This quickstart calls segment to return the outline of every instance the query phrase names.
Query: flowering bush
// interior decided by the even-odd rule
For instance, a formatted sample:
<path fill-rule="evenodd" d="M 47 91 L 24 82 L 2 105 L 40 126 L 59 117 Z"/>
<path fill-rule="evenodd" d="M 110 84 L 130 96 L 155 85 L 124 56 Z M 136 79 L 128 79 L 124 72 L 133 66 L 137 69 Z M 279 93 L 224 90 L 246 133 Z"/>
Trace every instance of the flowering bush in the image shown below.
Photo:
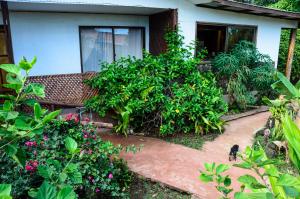
<path fill-rule="evenodd" d="M 30 139 L 26 139 L 22 140 L 23 145 L 22 147 L 25 152 L 26 160 L 26 164 L 24 168 L 17 165 L 3 154 L 0 163 L 1 182 L 6 183 L 12 183 L 12 194 L 15 198 L 26 196 L 28 191 L 30 196 L 38 198 L 36 195 L 40 186 L 48 187 L 51 185 L 41 182 L 45 181 L 48 182 L 54 179 L 56 183 L 62 181 L 57 187 L 67 184 L 73 188 L 80 198 L 92 197 L 96 195 L 103 197 L 127 197 L 127 193 L 131 180 L 131 174 L 128 170 L 124 161 L 117 157 L 122 149 L 120 146 L 115 147 L 112 143 L 104 141 L 96 135 L 96 129 L 91 125 L 83 125 L 79 123 L 78 116 L 69 114 L 64 120 L 53 120 L 50 124 L 46 126 L 43 135 L 37 135 Z M 68 153 L 68 145 L 66 145 L 66 137 L 76 141 L 76 147 L 74 150 L 75 155 Z M 7 168 L 14 168 L 7 172 Z"/>

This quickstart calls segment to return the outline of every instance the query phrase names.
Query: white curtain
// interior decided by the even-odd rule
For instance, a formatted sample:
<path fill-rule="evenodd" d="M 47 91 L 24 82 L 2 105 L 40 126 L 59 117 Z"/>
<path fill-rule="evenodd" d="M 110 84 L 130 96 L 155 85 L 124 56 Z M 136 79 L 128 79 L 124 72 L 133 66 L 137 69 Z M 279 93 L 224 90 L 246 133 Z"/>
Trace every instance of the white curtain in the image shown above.
<path fill-rule="evenodd" d="M 117 28 L 114 30 L 115 36 L 115 44 L 116 60 L 122 57 L 125 57 L 129 55 L 131 56 L 135 56 L 137 58 L 142 58 L 143 42 L 142 34 L 142 30 L 141 29 L 129 28 Z"/>
<path fill-rule="evenodd" d="M 100 71 L 101 69 L 100 65 L 102 62 L 106 62 L 110 63 L 114 61 L 113 48 L 113 32 L 112 28 L 92 28 L 88 29 L 81 29 L 81 48 L 83 68 L 83 72 L 94 71 Z M 116 60 L 122 57 L 127 57 L 128 55 L 137 57 L 138 58 L 142 58 L 143 42 L 143 37 L 141 29 L 133 28 L 114 28 L 115 48 L 115 60 Z"/>
<path fill-rule="evenodd" d="M 94 71 L 99 71 L 101 70 L 100 65 L 102 62 L 106 62 L 111 63 L 113 60 L 113 50 L 112 29 L 110 28 L 94 28 L 92 29 L 83 29 L 81 32 L 81 47 L 83 68 L 83 72 Z"/>

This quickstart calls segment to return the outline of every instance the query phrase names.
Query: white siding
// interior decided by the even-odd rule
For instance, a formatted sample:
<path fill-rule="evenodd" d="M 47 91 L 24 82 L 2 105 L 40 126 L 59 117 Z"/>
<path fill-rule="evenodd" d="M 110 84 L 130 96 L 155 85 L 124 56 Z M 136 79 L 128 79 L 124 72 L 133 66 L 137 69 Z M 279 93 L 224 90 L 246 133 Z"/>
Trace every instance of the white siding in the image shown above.
<path fill-rule="evenodd" d="M 62 13 L 41 13 L 11 12 L 11 24 L 14 56 L 17 62 L 23 55 L 31 59 L 35 54 L 38 58 L 37 67 L 33 70 L 33 75 L 64 73 L 81 72 L 78 25 L 89 25 L 142 26 L 146 27 L 146 44 L 147 50 L 149 45 L 149 21 L 147 16 L 126 15 L 92 14 L 82 14 L 76 13 L 72 14 Z M 152 8 L 177 8 L 179 24 L 187 44 L 195 40 L 196 22 L 206 22 L 231 24 L 250 25 L 257 26 L 257 47 L 262 53 L 270 55 L 277 66 L 277 62 L 280 40 L 281 28 L 297 28 L 297 22 L 289 20 L 251 15 L 197 7 L 191 1 L 185 0 L 121 0 L 114 2 L 107 0 L 27 0 L 25 1 L 49 3 L 44 5 L 50 9 L 49 4 L 58 3 L 62 5 L 67 3 L 74 4 L 105 5 L 118 6 L 118 11 L 122 10 L 122 6 L 126 6 Z"/>
<path fill-rule="evenodd" d="M 140 26 L 146 28 L 146 49 L 149 49 L 148 21 L 149 21 L 147 16 L 112 15 L 90 14 L 48 13 L 41 13 L 15 12 L 11 12 L 10 16 L 13 47 L 15 62 L 17 62 L 24 56 L 29 59 L 32 59 L 32 57 L 37 56 L 38 60 L 36 65 L 31 74 L 32 75 L 60 74 L 71 73 L 80 73 L 81 71 L 80 49 L 79 32 L 79 26 Z"/>

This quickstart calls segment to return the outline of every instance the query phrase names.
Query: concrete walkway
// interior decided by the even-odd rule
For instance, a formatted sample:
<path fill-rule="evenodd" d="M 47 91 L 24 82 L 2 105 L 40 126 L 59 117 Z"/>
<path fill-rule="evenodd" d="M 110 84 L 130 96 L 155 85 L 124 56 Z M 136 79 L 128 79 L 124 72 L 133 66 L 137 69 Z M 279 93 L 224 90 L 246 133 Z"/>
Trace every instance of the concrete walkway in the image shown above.
<path fill-rule="evenodd" d="M 213 184 L 204 184 L 198 180 L 199 170 L 204 170 L 203 164 L 206 162 L 211 163 L 211 162 L 232 164 L 233 162 L 228 162 L 228 154 L 231 148 L 234 144 L 238 144 L 243 149 L 247 146 L 252 144 L 252 140 L 254 131 L 262 127 L 266 123 L 269 113 L 265 112 L 239 119 L 229 122 L 224 133 L 211 142 L 206 142 L 201 151 L 179 145 L 168 143 L 159 139 L 134 136 L 130 136 L 127 138 L 115 135 L 103 135 L 103 139 L 112 141 L 112 143 L 126 145 L 133 144 L 138 145 L 143 144 L 144 146 L 141 151 L 135 154 L 131 153 L 122 153 L 121 155 L 127 162 L 130 169 L 138 174 L 150 179 L 167 185 L 175 189 L 184 191 L 192 194 L 196 197 L 203 199 L 214 199 L 219 198 L 219 194 L 216 190 Z M 237 177 L 246 173 L 248 171 L 233 167 L 227 173 L 232 177 L 234 182 Z M 239 183 L 233 183 L 234 189 L 239 190 Z"/>

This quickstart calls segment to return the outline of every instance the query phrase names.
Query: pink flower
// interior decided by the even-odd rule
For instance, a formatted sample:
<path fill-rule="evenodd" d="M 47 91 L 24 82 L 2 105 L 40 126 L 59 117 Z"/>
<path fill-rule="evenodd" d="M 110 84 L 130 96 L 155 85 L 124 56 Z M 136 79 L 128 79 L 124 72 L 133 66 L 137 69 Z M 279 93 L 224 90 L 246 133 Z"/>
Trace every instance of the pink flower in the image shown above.
<path fill-rule="evenodd" d="M 35 169 L 30 165 L 26 165 L 25 168 L 27 171 L 33 171 Z"/>
<path fill-rule="evenodd" d="M 86 134 L 85 133 L 83 137 L 85 138 L 88 138 L 88 135 Z"/>
<path fill-rule="evenodd" d="M 87 116 L 84 120 L 84 121 L 89 122 L 90 120 Z"/>
<path fill-rule="evenodd" d="M 29 147 L 36 146 L 37 146 L 37 143 L 34 141 L 27 141 L 26 140 L 25 145 Z"/>
<path fill-rule="evenodd" d="M 77 124 L 79 121 L 79 116 L 77 114 L 74 119 L 74 120 Z"/>
<path fill-rule="evenodd" d="M 111 172 L 108 177 L 110 179 L 114 178 L 113 177 L 113 174 Z"/>
<path fill-rule="evenodd" d="M 43 138 L 44 141 L 47 141 L 48 139 L 47 135 L 44 135 Z"/>
<path fill-rule="evenodd" d="M 66 115 L 65 119 L 66 121 L 70 121 L 72 119 L 73 115 L 74 114 L 70 113 Z"/>
<path fill-rule="evenodd" d="M 90 149 L 88 150 L 88 154 L 92 154 L 93 151 Z"/>
<path fill-rule="evenodd" d="M 100 190 L 101 189 L 97 188 L 95 190 L 96 193 L 100 192 Z"/>
<path fill-rule="evenodd" d="M 34 161 L 31 162 L 31 163 L 34 168 L 36 168 L 38 165 L 38 161 L 36 160 Z"/>

